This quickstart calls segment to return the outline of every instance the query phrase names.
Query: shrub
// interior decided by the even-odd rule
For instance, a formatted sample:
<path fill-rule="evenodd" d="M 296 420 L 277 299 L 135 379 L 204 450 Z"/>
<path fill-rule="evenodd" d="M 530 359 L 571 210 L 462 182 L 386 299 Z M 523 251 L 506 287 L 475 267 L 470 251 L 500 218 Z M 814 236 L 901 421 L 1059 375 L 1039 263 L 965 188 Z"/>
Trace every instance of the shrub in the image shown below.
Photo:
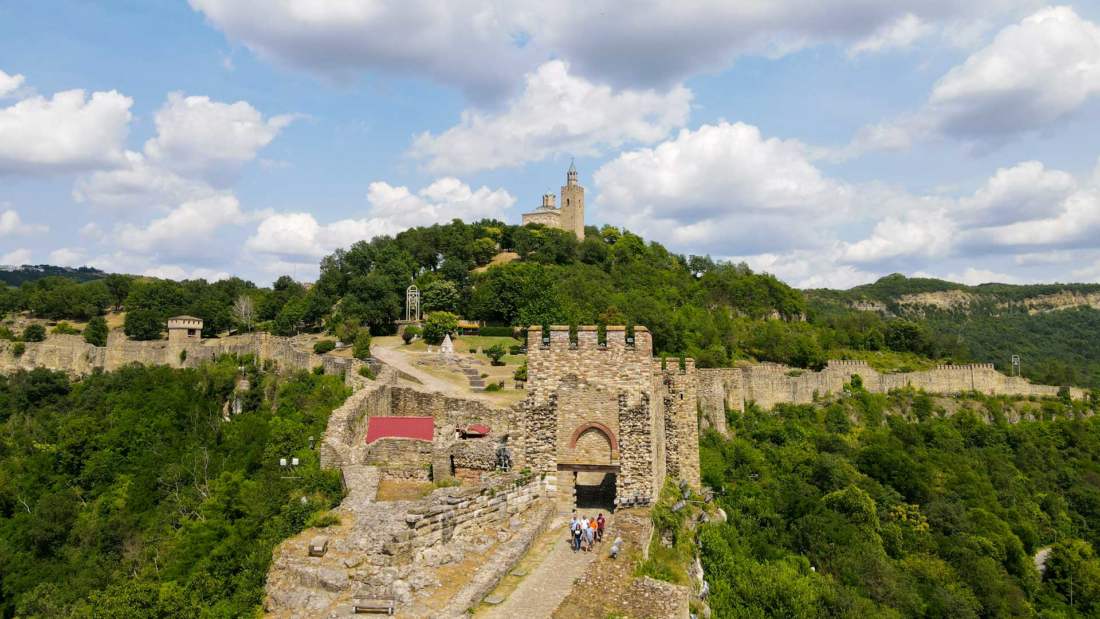
<path fill-rule="evenodd" d="M 522 345 L 513 345 L 509 347 L 509 354 L 514 355 L 520 355 L 525 353 L 524 346 Z"/>
<path fill-rule="evenodd" d="M 83 332 L 83 337 L 86 342 L 95 346 L 106 346 L 108 335 L 108 327 L 105 319 L 101 316 L 97 316 L 90 319 Z"/>
<path fill-rule="evenodd" d="M 181 365 L 186 361 L 187 357 L 187 350 L 185 349 L 181 350 L 179 356 L 179 360 Z"/>
<path fill-rule="evenodd" d="M 485 387 L 485 391 L 490 392 L 499 392 L 503 388 L 501 384 L 495 383 L 491 383 Z"/>
<path fill-rule="evenodd" d="M 436 345 L 441 344 L 447 334 L 455 332 L 458 320 L 457 316 L 448 312 L 435 312 L 427 317 L 423 329 L 423 337 L 428 344 Z"/>
<path fill-rule="evenodd" d="M 40 324 L 30 324 L 24 329 L 22 339 L 27 342 L 40 342 L 46 339 L 46 331 L 44 326 Z"/>
<path fill-rule="evenodd" d="M 470 347 L 468 350 L 470 354 L 476 354 L 478 350 L 476 347 Z"/>
<path fill-rule="evenodd" d="M 73 335 L 77 335 L 82 332 L 68 323 L 69 322 L 62 321 L 52 328 L 51 332 L 55 334 Z"/>
<path fill-rule="evenodd" d="M 17 339 L 15 335 L 11 330 L 11 329 L 5 326 L 0 326 L 0 339 L 6 340 L 13 341 Z"/>
<path fill-rule="evenodd" d="M 485 326 L 478 329 L 478 334 L 482 336 L 495 337 L 514 337 L 514 329 L 510 326 Z"/>
<path fill-rule="evenodd" d="M 408 345 L 416 336 L 420 335 L 421 331 L 420 328 L 414 325 L 408 325 L 404 330 L 401 337 L 405 344 Z"/>
<path fill-rule="evenodd" d="M 307 520 L 306 525 L 307 528 L 325 528 L 331 526 L 340 524 L 341 521 L 339 515 L 331 511 L 326 511 L 324 512 L 316 512 Z"/>
<path fill-rule="evenodd" d="M 513 375 L 514 380 L 518 381 L 523 382 L 527 381 L 527 364 L 525 361 L 521 366 L 516 369 Z"/>
<path fill-rule="evenodd" d="M 506 355 L 506 351 L 503 345 L 498 343 L 485 349 L 483 351 L 491 360 L 492 366 L 500 366 L 505 364 L 501 359 Z"/>
<path fill-rule="evenodd" d="M 127 313 L 124 322 L 124 333 L 133 340 L 155 340 L 160 338 L 164 321 L 157 311 L 148 309 L 135 309 Z"/>
<path fill-rule="evenodd" d="M 371 336 L 368 329 L 360 329 L 354 341 L 352 353 L 354 358 L 364 360 L 371 357 Z"/>
<path fill-rule="evenodd" d="M 335 341 L 330 339 L 323 339 L 316 342 L 313 347 L 314 353 L 319 354 L 323 354 L 331 351 L 335 349 Z"/>
<path fill-rule="evenodd" d="M 374 373 L 369 365 L 363 365 L 359 367 L 358 372 L 359 375 L 366 378 L 373 381 L 376 377 Z"/>
<path fill-rule="evenodd" d="M 17 357 L 21 357 L 25 353 L 26 347 L 23 342 L 15 342 L 12 347 L 12 352 L 13 356 Z"/>

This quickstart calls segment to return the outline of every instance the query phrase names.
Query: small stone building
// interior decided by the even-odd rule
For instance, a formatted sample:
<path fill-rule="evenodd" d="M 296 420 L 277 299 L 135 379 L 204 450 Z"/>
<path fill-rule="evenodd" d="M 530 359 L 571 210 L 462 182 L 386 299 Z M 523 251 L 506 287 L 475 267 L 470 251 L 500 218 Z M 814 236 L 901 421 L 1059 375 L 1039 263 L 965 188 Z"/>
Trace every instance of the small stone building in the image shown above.
<path fill-rule="evenodd" d="M 201 340 L 203 325 L 203 320 L 192 316 L 182 315 L 169 318 L 167 322 L 168 342 L 188 342 Z"/>
<path fill-rule="evenodd" d="M 562 506 L 593 507 L 613 502 L 618 505 L 650 504 L 656 500 L 666 477 L 671 476 L 699 487 L 697 408 L 693 361 L 671 360 L 664 366 L 652 356 L 652 336 L 645 327 L 636 327 L 631 341 L 624 326 L 608 326 L 602 342 L 596 326 L 579 326 L 574 340 L 567 326 L 551 327 L 546 337 L 537 326 L 528 331 L 528 396 L 524 403 L 524 454 L 533 471 L 553 477 Z"/>

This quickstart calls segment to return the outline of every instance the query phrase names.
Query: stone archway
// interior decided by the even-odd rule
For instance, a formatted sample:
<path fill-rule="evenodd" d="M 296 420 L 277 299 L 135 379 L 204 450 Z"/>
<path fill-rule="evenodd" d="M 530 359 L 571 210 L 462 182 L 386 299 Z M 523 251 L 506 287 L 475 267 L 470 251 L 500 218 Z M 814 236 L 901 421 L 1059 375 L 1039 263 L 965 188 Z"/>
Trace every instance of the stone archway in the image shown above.
<path fill-rule="evenodd" d="M 568 463 L 559 464 L 559 477 L 564 476 L 564 497 L 573 508 L 582 509 L 599 508 L 611 511 L 614 506 L 617 477 L 619 470 L 619 445 L 614 432 L 604 424 L 596 421 L 589 421 L 579 425 L 572 431 L 566 450 Z"/>
<path fill-rule="evenodd" d="M 613 431 L 604 424 L 592 421 L 581 424 L 573 431 L 568 446 L 571 461 L 576 464 L 609 465 L 617 463 L 619 459 L 619 449 L 618 442 Z"/>

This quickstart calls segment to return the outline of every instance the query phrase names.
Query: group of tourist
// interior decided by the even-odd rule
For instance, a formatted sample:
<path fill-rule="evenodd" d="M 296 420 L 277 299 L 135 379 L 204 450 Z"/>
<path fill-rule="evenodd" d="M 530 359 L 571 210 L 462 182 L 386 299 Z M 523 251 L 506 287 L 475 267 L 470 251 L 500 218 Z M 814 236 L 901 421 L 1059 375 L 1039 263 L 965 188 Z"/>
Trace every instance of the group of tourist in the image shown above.
<path fill-rule="evenodd" d="M 573 551 L 591 551 L 595 543 L 602 541 L 605 528 L 606 520 L 603 514 L 599 513 L 597 517 L 587 518 L 574 512 L 569 525 L 571 543 Z"/>

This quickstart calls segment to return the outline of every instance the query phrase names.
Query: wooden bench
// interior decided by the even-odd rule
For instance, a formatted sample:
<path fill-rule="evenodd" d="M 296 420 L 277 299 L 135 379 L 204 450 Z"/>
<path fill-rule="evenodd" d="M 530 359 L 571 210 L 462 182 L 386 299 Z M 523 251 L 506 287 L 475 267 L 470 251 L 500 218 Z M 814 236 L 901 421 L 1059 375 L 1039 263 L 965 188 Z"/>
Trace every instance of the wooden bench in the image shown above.
<path fill-rule="evenodd" d="M 353 598 L 353 614 L 383 613 L 393 616 L 395 612 L 395 600 L 391 598 L 390 599 L 382 598 Z"/>

